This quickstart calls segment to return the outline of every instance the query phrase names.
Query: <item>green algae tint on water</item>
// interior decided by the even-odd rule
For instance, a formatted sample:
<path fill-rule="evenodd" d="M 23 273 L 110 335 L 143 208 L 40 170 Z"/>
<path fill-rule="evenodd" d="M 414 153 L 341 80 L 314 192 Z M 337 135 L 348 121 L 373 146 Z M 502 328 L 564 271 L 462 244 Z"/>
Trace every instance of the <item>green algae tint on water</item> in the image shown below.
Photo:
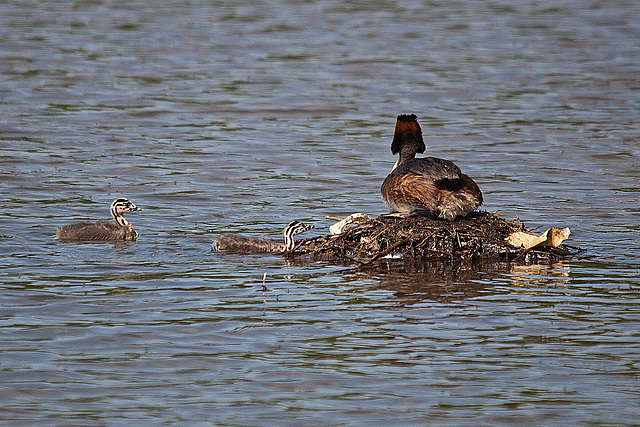
<path fill-rule="evenodd" d="M 631 1 L 487 2 L 351 1 L 145 2 L 135 1 L 5 2 L 0 6 L 0 239 L 0 376 L 3 425 L 205 424 L 222 425 L 630 425 L 640 418 L 639 148 L 640 7 Z M 572 228 L 568 243 L 587 249 L 582 257 L 545 266 L 427 264 L 423 273 L 381 270 L 353 273 L 326 262 L 291 262 L 279 256 L 243 256 L 210 252 L 211 242 L 221 232 L 276 238 L 293 218 L 317 226 L 304 237 L 327 233 L 332 219 L 360 211 L 375 216 L 386 212 L 378 189 L 396 160 L 389 150 L 397 114 L 416 113 L 430 155 L 452 160 L 482 188 L 485 202 L 482 208 L 540 231 L 552 226 Z M 55 240 L 56 227 L 73 222 L 109 218 L 109 203 L 124 196 L 144 210 L 127 216 L 140 235 L 136 243 L 65 243 Z"/>

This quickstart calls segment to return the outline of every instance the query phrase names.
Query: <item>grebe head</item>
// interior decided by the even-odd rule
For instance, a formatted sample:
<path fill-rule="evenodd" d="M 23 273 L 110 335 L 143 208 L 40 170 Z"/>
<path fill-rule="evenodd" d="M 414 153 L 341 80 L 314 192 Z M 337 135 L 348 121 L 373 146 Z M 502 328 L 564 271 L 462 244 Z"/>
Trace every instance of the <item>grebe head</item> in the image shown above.
<path fill-rule="evenodd" d="M 138 207 L 132 202 L 125 198 L 118 198 L 113 201 L 110 210 L 112 216 L 116 224 L 123 227 L 131 224 L 124 218 L 123 214 L 126 213 L 136 211 L 141 211 L 142 209 Z"/>
<path fill-rule="evenodd" d="M 392 155 L 400 153 L 400 158 L 399 163 L 406 159 L 414 157 L 416 153 L 423 153 L 426 148 L 423 140 L 421 128 L 417 121 L 417 116 L 414 114 L 403 114 L 397 116 L 397 120 L 395 128 L 394 137 L 391 146 Z"/>
<path fill-rule="evenodd" d="M 284 247 L 285 252 L 292 251 L 295 247 L 294 236 L 305 232 L 316 227 L 313 225 L 306 224 L 296 220 L 294 220 L 285 227 L 283 231 L 283 235 L 285 248 Z"/>

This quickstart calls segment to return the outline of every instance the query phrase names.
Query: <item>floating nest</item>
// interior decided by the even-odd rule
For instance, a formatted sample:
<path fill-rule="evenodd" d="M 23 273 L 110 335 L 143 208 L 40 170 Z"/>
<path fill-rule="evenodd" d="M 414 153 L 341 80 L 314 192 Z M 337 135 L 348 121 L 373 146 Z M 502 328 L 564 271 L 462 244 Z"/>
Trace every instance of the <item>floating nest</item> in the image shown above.
<path fill-rule="evenodd" d="M 450 221 L 420 217 L 405 217 L 381 216 L 354 223 L 340 234 L 323 236 L 302 240 L 294 250 L 287 255 L 291 257 L 309 257 L 351 264 L 356 263 L 361 268 L 376 265 L 383 260 L 393 259 L 404 263 L 406 267 L 418 268 L 437 259 L 451 262 L 474 261 L 512 261 L 527 264 L 555 262 L 575 256 L 581 249 L 559 243 L 555 245 L 540 243 L 532 247 L 515 246 L 507 241 L 511 236 L 523 234 L 536 236 L 518 220 L 506 220 L 493 213 L 483 212 L 475 212 L 466 217 Z M 568 236 L 568 229 L 551 229 L 561 231 L 566 230 L 566 235 L 561 241 Z M 546 233 L 540 236 L 540 241 L 545 241 Z"/>

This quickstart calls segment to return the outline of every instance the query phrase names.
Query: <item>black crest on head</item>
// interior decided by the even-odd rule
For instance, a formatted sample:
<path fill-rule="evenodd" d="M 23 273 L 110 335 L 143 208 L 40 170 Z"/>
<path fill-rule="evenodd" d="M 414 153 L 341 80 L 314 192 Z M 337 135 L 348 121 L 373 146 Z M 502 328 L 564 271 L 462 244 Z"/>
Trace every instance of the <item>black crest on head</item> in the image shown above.
<path fill-rule="evenodd" d="M 417 121 L 417 115 L 413 114 L 401 114 L 397 116 L 397 120 L 400 121 Z"/>

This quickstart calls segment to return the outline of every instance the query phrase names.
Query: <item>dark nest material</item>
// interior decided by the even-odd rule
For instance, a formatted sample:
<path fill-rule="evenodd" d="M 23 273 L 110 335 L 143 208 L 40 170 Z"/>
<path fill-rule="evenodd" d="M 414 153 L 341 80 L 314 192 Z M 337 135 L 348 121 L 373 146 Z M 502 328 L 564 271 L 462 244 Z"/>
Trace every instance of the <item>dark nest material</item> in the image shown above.
<path fill-rule="evenodd" d="M 505 239 L 514 232 L 526 232 L 530 231 L 519 221 L 506 220 L 493 213 L 477 212 L 465 217 L 451 221 L 432 219 L 425 217 L 408 217 L 404 218 L 383 216 L 353 226 L 342 234 L 321 236 L 301 241 L 289 257 L 311 256 L 315 258 L 350 263 L 357 262 L 360 267 L 373 266 L 383 259 L 399 259 L 407 265 L 415 267 L 437 259 L 445 259 L 451 262 L 460 261 L 510 261 L 528 263 L 554 262 L 574 256 L 581 249 L 562 244 L 557 247 L 544 247 L 527 249 L 514 247 L 506 243 Z"/>

